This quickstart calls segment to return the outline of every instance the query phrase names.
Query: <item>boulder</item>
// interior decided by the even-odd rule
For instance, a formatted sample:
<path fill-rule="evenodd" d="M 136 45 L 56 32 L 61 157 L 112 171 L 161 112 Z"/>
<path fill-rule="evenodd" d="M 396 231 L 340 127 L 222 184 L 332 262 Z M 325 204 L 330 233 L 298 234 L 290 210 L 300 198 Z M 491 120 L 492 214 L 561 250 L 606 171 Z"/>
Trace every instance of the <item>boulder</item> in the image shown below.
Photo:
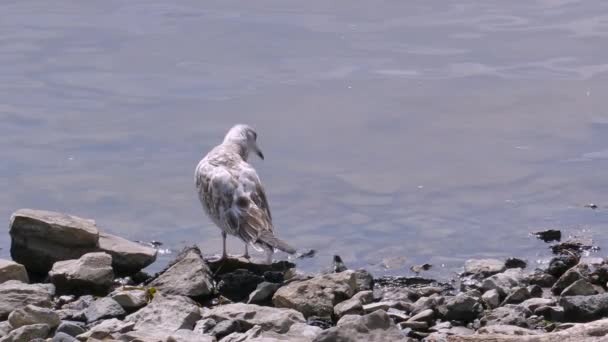
<path fill-rule="evenodd" d="M 255 305 L 253 304 L 236 303 L 217 306 L 207 311 L 203 315 L 203 319 L 212 319 L 217 323 L 228 320 L 236 321 L 242 327 L 246 330 L 254 326 L 259 326 L 265 331 L 274 331 L 278 333 L 282 333 L 288 331 L 291 326 L 296 323 L 306 323 L 303 315 L 295 310 L 283 308 L 275 308 Z"/>
<path fill-rule="evenodd" d="M 218 277 L 219 281 L 217 287 L 218 292 L 225 297 L 233 301 L 241 301 L 249 297 L 252 292 L 256 290 L 258 284 L 264 282 L 264 277 L 245 269 L 238 269 L 232 272 L 223 274 Z"/>
<path fill-rule="evenodd" d="M 490 311 L 486 311 L 480 321 L 482 325 L 513 325 L 525 328 L 528 328 L 529 326 L 527 318 L 532 315 L 531 311 L 521 306 L 517 305 L 508 304 L 504 306 L 494 309 Z"/>
<path fill-rule="evenodd" d="M 82 322 L 68 321 L 62 321 L 59 325 L 56 330 L 56 333 L 63 333 L 73 337 L 75 337 L 85 332 L 84 325 Z"/>
<path fill-rule="evenodd" d="M 26 270 L 24 266 L 15 262 L 8 260 L 0 259 L 0 283 L 3 283 L 9 280 L 15 280 L 20 281 L 24 283 L 28 283 L 29 279 Z"/>
<path fill-rule="evenodd" d="M 426 309 L 409 318 L 407 321 L 410 322 L 430 322 L 433 320 L 434 316 L 434 311 L 431 309 Z"/>
<path fill-rule="evenodd" d="M 369 291 L 373 290 L 374 286 L 374 279 L 372 275 L 367 270 L 363 269 L 357 269 L 359 270 L 355 270 L 355 280 L 357 287 L 357 291 Z"/>
<path fill-rule="evenodd" d="M 479 334 L 495 334 L 516 336 L 533 335 L 537 335 L 540 333 L 539 331 L 523 328 L 517 326 L 509 325 L 491 325 L 484 327 L 480 328 L 477 332 Z"/>
<path fill-rule="evenodd" d="M 2 321 L 4 322 L 0 322 L 0 338 L 5 336 L 9 334 L 9 333 L 12 329 L 8 321 Z"/>
<path fill-rule="evenodd" d="M 290 342 L 312 342 L 321 331 L 321 328 L 301 323 L 296 323 L 290 326 L 289 330 L 284 333 L 278 333 L 274 331 L 269 331 L 265 330 L 260 326 L 255 326 L 244 333 L 238 333 L 236 332 L 229 335 L 222 339 L 221 342 L 283 342 L 281 341 Z"/>
<path fill-rule="evenodd" d="M 495 259 L 470 259 L 465 262 L 464 269 L 464 275 L 473 275 L 481 277 L 486 277 L 494 274 L 503 272 L 506 269 L 505 262 Z"/>
<path fill-rule="evenodd" d="M 530 298 L 521 303 L 520 305 L 524 307 L 533 312 L 538 308 L 544 306 L 550 306 L 555 304 L 555 300 L 554 299 L 544 298 Z"/>
<path fill-rule="evenodd" d="M 54 288 L 51 286 L 40 284 L 25 284 L 19 281 L 11 280 L 0 284 L 0 320 L 7 319 L 10 313 L 15 310 L 26 306 L 30 304 L 42 307 L 52 307 L 52 296 L 54 293 Z"/>
<path fill-rule="evenodd" d="M 515 287 L 510 290 L 510 291 L 508 295 L 503 302 L 503 306 L 505 304 L 517 304 L 522 302 L 532 297 L 527 287 Z"/>
<path fill-rule="evenodd" d="M 481 287 L 485 291 L 493 289 L 497 290 L 501 296 L 505 296 L 509 293 L 511 288 L 517 286 L 522 282 L 523 278 L 523 274 L 522 269 L 518 268 L 514 268 L 512 269 L 508 269 L 504 272 L 493 275 L 483 280 Z"/>
<path fill-rule="evenodd" d="M 403 332 L 401 331 L 384 311 L 380 310 L 363 316 L 358 316 L 352 317 L 335 327 L 330 328 L 321 332 L 313 341 L 318 342 L 322 342 L 339 341 L 343 342 L 374 341 L 408 341 Z"/>
<path fill-rule="evenodd" d="M 42 274 L 46 274 L 57 261 L 79 258 L 83 254 L 96 250 L 98 245 L 99 232 L 94 221 L 75 216 L 41 210 L 21 209 L 14 213 L 10 219 L 11 253 L 12 259 L 24 265 L 30 272 Z"/>
<path fill-rule="evenodd" d="M 353 271 L 348 270 L 343 272 L 318 276 L 309 280 L 298 282 L 292 282 L 278 289 L 273 298 L 273 303 L 276 307 L 291 308 L 300 312 L 306 317 L 312 316 L 323 317 L 331 317 L 333 312 L 333 308 L 336 304 L 353 296 L 357 289 L 356 279 Z"/>
<path fill-rule="evenodd" d="M 5 342 L 19 342 L 32 341 L 36 339 L 45 339 L 49 334 L 51 329 L 48 325 L 44 324 L 34 324 L 20 327 L 11 331 L 8 335 L 1 339 L 0 341 Z"/>
<path fill-rule="evenodd" d="M 334 308 L 334 312 L 335 316 L 339 318 L 345 315 L 350 314 L 363 314 L 364 310 L 363 311 L 363 306 L 360 300 L 355 298 L 351 298 L 337 304 Z"/>
<path fill-rule="evenodd" d="M 168 332 L 172 332 L 181 329 L 193 329 L 194 325 L 201 317 L 200 311 L 196 303 L 187 297 L 175 295 L 165 295 L 157 293 L 149 304 L 145 307 L 127 316 L 124 322 L 131 322 L 135 323 L 134 330 L 151 329 L 159 329 Z"/>
<path fill-rule="evenodd" d="M 133 330 L 135 323 L 131 322 L 124 322 L 114 318 L 111 319 L 105 320 L 94 326 L 89 330 L 77 336 L 80 341 L 88 341 L 105 340 L 117 338 L 121 334 L 129 332 Z"/>
<path fill-rule="evenodd" d="M 561 294 L 564 289 L 569 286 L 576 281 L 580 279 L 584 279 L 588 274 L 588 265 L 579 264 L 569 269 L 563 274 L 559 277 L 551 289 L 554 294 L 557 295 Z"/>
<path fill-rule="evenodd" d="M 492 309 L 498 307 L 500 304 L 500 296 L 497 290 L 496 289 L 492 289 L 487 291 L 483 294 L 481 298 L 483 302 L 486 306 L 487 308 Z"/>
<path fill-rule="evenodd" d="M 126 313 L 122 306 L 113 299 L 108 297 L 104 297 L 97 300 L 85 309 L 84 314 L 88 323 L 94 322 L 103 319 L 111 318 L 122 317 L 126 315 Z"/>
<path fill-rule="evenodd" d="M 608 314 L 608 293 L 593 295 L 585 296 L 567 296 L 560 299 L 559 304 L 563 307 L 565 318 L 572 321 L 579 322 L 584 322 L 589 321 L 603 317 Z"/>
<path fill-rule="evenodd" d="M 552 275 L 544 272 L 544 271 L 536 269 L 532 274 L 531 274 L 526 277 L 527 278 L 527 282 L 532 285 L 537 285 L 541 287 L 550 287 L 555 283 L 556 279 L 557 278 Z"/>
<path fill-rule="evenodd" d="M 98 250 L 107 253 L 112 256 L 112 266 L 117 275 L 127 275 L 134 274 L 153 263 L 156 259 L 158 251 L 154 248 L 142 245 L 108 233 L 100 232 L 98 242 L 99 246 Z"/>
<path fill-rule="evenodd" d="M 186 329 L 181 329 L 172 333 L 167 337 L 166 341 L 169 342 L 214 342 L 217 340 L 213 336 L 205 335 L 198 334 L 190 330 Z"/>
<path fill-rule="evenodd" d="M 413 316 L 414 315 L 424 310 L 429 309 L 433 309 L 433 310 L 443 304 L 445 300 L 443 296 L 433 295 L 429 297 L 422 297 L 417 300 L 412 306 L 410 312 Z"/>
<path fill-rule="evenodd" d="M 438 308 L 439 313 L 447 320 L 466 321 L 472 321 L 484 310 L 477 299 L 466 294 L 461 293 L 453 297 L 446 297 L 445 304 Z"/>
<path fill-rule="evenodd" d="M 593 285 L 588 282 L 587 280 L 583 279 L 579 279 L 574 282 L 562 291 L 561 296 L 575 296 L 580 295 L 584 296 L 597 294 L 597 292 Z"/>
<path fill-rule="evenodd" d="M 524 260 L 518 258 L 512 257 L 511 258 L 507 258 L 505 261 L 505 267 L 508 268 L 522 268 L 522 269 L 527 267 L 527 262 Z"/>
<path fill-rule="evenodd" d="M 111 266 L 112 262 L 112 258 L 108 253 L 99 252 L 97 253 L 89 253 L 84 255 L 78 259 L 72 260 L 59 261 L 54 264 L 52 269 L 49 273 L 50 280 L 56 286 L 59 293 L 74 293 L 78 294 L 89 293 L 100 294 L 102 295 L 107 293 L 112 284 L 114 276 L 113 270 Z"/>
<path fill-rule="evenodd" d="M 15 310 L 9 315 L 8 320 L 12 328 L 17 328 L 28 325 L 37 324 L 46 324 L 52 329 L 56 328 L 60 322 L 59 316 L 52 309 L 40 307 L 32 305 L 29 305 Z"/>
<path fill-rule="evenodd" d="M 110 295 L 112 299 L 122 306 L 123 309 L 129 312 L 134 311 L 141 308 L 147 304 L 148 299 L 148 295 L 147 291 L 141 289 L 133 288 L 123 288 L 115 291 Z"/>
<path fill-rule="evenodd" d="M 52 342 L 78 342 L 78 341 L 74 336 L 61 332 L 56 332 L 51 341 Z"/>
<path fill-rule="evenodd" d="M 155 279 L 148 286 L 153 287 L 162 293 L 181 296 L 196 297 L 206 296 L 212 293 L 213 287 L 213 282 L 209 268 L 203 259 L 200 250 L 196 247 L 190 247 L 181 252 L 175 260 Z"/>
<path fill-rule="evenodd" d="M 258 284 L 255 290 L 249 295 L 248 304 L 264 304 L 271 303 L 273 295 L 277 291 L 280 286 L 279 284 L 264 281 L 264 282 Z"/>
<path fill-rule="evenodd" d="M 569 269 L 577 265 L 579 261 L 577 257 L 573 254 L 567 253 L 568 254 L 563 254 L 555 257 L 550 260 L 549 265 L 546 272 L 556 278 L 558 278 L 562 275 Z"/>

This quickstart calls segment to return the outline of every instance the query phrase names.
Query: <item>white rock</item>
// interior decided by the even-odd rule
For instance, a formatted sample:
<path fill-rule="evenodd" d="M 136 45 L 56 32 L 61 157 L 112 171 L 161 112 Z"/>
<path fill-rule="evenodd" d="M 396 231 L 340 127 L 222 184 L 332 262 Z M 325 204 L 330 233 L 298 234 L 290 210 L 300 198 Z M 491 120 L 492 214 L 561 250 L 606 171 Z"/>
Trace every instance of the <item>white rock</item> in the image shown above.
<path fill-rule="evenodd" d="M 9 280 L 15 280 L 20 281 L 24 283 L 29 283 L 29 278 L 27 272 L 24 266 L 15 262 L 8 260 L 0 259 L 0 283 L 3 283 Z"/>
<path fill-rule="evenodd" d="M 200 311 L 196 303 L 187 297 L 174 295 L 165 295 L 157 293 L 152 301 L 144 308 L 126 317 L 125 322 L 135 322 L 134 330 L 159 329 L 169 333 L 181 329 L 188 329 L 192 330 L 195 324 L 201 317 Z"/>
<path fill-rule="evenodd" d="M 28 305 L 26 306 L 15 310 L 9 315 L 8 320 L 10 324 L 13 328 L 18 328 L 22 326 L 36 324 L 46 324 L 52 329 L 57 327 L 60 323 L 59 315 L 49 308 L 45 308 L 32 305 Z"/>
<path fill-rule="evenodd" d="M 11 280 L 0 284 L 0 319 L 6 319 L 12 311 L 26 306 L 30 304 L 42 307 L 52 307 L 52 296 L 54 293 L 54 289 L 51 284 L 50 286 L 42 284 L 25 284 L 19 281 Z"/>
<path fill-rule="evenodd" d="M 63 293 L 67 292 L 84 293 L 95 293 L 106 294 L 112 283 L 114 275 L 111 265 L 112 263 L 112 258 L 109 254 L 101 252 L 89 253 L 84 255 L 78 259 L 61 261 L 55 263 L 49 274 L 51 282 L 57 287 L 58 292 Z"/>

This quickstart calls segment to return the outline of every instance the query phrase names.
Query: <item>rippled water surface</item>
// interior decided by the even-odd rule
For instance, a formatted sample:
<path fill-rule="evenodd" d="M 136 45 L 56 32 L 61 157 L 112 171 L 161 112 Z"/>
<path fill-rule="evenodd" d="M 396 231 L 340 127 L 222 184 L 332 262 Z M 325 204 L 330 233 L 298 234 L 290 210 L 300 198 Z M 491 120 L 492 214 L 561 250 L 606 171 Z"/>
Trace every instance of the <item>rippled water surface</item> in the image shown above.
<path fill-rule="evenodd" d="M 328 265 L 332 254 L 340 254 L 349 266 L 364 266 L 383 273 L 383 260 L 391 273 L 405 273 L 411 264 L 431 262 L 436 272 L 451 273 L 470 257 L 526 256 L 532 263 L 549 256 L 545 245 L 527 235 L 531 231 L 549 227 L 593 237 L 603 257 L 608 246 L 608 73 L 608 1 L 384 1 L 380 2 L 190 1 L 165 2 L 147 1 L 5 1 L 0 4 L 0 169 L 0 216 L 7 221 L 15 209 L 27 207 L 61 211 L 95 219 L 101 228 L 134 240 L 159 240 L 172 251 L 195 242 L 207 253 L 220 252 L 220 232 L 205 218 L 195 193 L 192 174 L 196 164 L 233 123 L 246 122 L 257 128 L 267 161 L 253 161 L 266 185 L 278 235 L 300 247 L 317 249 L 317 257 L 300 262 L 305 270 L 318 270 Z M 0 258 L 9 256 L 10 236 L 0 233 Z M 231 240 L 230 252 L 242 254 L 242 244 Z M 163 256 L 153 269 L 160 267 L 171 256 Z M 583 207 L 590 201 L 600 206 L 595 210 Z"/>

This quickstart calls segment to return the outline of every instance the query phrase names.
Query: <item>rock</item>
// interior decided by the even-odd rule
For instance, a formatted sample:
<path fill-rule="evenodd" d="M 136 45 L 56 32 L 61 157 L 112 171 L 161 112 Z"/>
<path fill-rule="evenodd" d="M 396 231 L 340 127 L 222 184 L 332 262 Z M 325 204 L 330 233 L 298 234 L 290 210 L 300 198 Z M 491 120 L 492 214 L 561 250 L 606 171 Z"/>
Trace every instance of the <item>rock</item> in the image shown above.
<path fill-rule="evenodd" d="M 99 340 L 110 339 L 116 335 L 129 332 L 133 330 L 135 323 L 131 322 L 123 322 L 115 318 L 110 319 L 102 321 L 98 324 L 94 326 L 89 330 L 77 336 L 80 341 Z"/>
<path fill-rule="evenodd" d="M 533 233 L 538 238 L 544 241 L 545 242 L 560 241 L 561 239 L 561 232 L 562 231 L 549 229 L 550 230 L 541 231 Z"/>
<path fill-rule="evenodd" d="M 198 321 L 193 329 L 194 332 L 201 334 L 206 334 L 212 330 L 213 328 L 217 323 L 214 319 L 210 318 L 206 318 Z"/>
<path fill-rule="evenodd" d="M 465 262 L 464 268 L 465 274 L 469 274 L 478 276 L 482 277 L 486 277 L 494 274 L 503 272 L 506 268 L 504 262 L 496 259 L 470 259 Z"/>
<path fill-rule="evenodd" d="M 555 283 L 556 279 L 555 277 L 541 270 L 535 270 L 535 272 L 527 276 L 527 282 L 531 284 L 532 285 L 537 285 L 541 287 L 550 287 Z"/>
<path fill-rule="evenodd" d="M 476 318 L 483 310 L 482 306 L 478 303 L 477 299 L 463 293 L 461 293 L 453 297 L 447 297 L 444 305 L 440 306 L 438 310 L 446 320 L 471 321 Z"/>
<path fill-rule="evenodd" d="M 365 291 L 361 291 L 353 295 L 352 299 L 356 299 L 358 300 L 364 305 L 368 304 L 373 302 L 374 298 L 373 296 L 373 292 L 371 290 L 367 290 Z"/>
<path fill-rule="evenodd" d="M 0 283 L 3 283 L 9 280 L 15 280 L 20 281 L 24 283 L 28 283 L 29 279 L 25 267 L 22 265 L 8 260 L 0 259 Z"/>
<path fill-rule="evenodd" d="M 542 306 L 550 306 L 555 304 L 555 300 L 554 299 L 546 298 L 531 298 L 522 302 L 520 305 L 524 307 L 533 312 L 538 308 Z"/>
<path fill-rule="evenodd" d="M 123 309 L 128 312 L 137 310 L 141 308 L 147 304 L 148 299 L 148 295 L 146 291 L 139 289 L 130 289 L 124 288 L 111 294 L 111 298 L 119 304 L 120 304 Z"/>
<path fill-rule="evenodd" d="M 12 328 L 8 322 L 9 321 L 2 321 L 4 322 L 0 322 L 0 338 L 5 336 L 8 335 Z"/>
<path fill-rule="evenodd" d="M 52 307 L 52 296 L 54 292 L 54 289 L 42 284 L 25 284 L 19 281 L 14 280 L 10 280 L 1 284 L 0 285 L 0 320 L 7 319 L 9 315 L 12 311 L 26 306 L 30 304 L 42 307 Z"/>
<path fill-rule="evenodd" d="M 53 337 L 51 342 L 78 342 L 78 341 L 74 336 L 61 332 L 57 332 Z"/>
<path fill-rule="evenodd" d="M 88 323 L 100 320 L 100 319 L 109 318 L 122 317 L 126 315 L 126 313 L 122 306 L 113 299 L 108 297 L 107 297 L 94 301 L 84 312 L 84 314 Z"/>
<path fill-rule="evenodd" d="M 19 342 L 32 341 L 36 339 L 44 339 L 50 334 L 50 329 L 48 325 L 44 324 L 34 324 L 20 327 L 11 331 L 8 335 L 1 339 L 0 341 L 5 342 Z"/>
<path fill-rule="evenodd" d="M 444 301 L 444 297 L 437 295 L 433 295 L 429 297 L 422 297 L 417 300 L 411 307 L 410 314 L 414 315 L 424 310 L 429 309 L 434 309 L 443 304 L 445 300 Z"/>
<path fill-rule="evenodd" d="M 54 212 L 26 209 L 22 209 L 12 214 L 10 222 L 11 248 L 12 259 L 24 265 L 30 272 L 42 274 L 46 274 L 56 261 L 75 259 L 88 252 L 93 251 L 97 248 L 99 233 L 94 221 L 78 217 Z"/>
<path fill-rule="evenodd" d="M 516 287 L 512 288 L 509 294 L 505 299 L 503 302 L 503 306 L 505 304 L 517 304 L 522 302 L 530 298 L 531 298 L 531 296 L 527 288 L 525 287 Z"/>
<path fill-rule="evenodd" d="M 607 314 L 608 314 L 608 293 L 602 294 L 584 296 L 572 296 L 562 297 L 559 302 L 564 310 L 564 314 L 566 319 L 577 322 L 584 322 L 600 318 Z"/>
<path fill-rule="evenodd" d="M 49 326 L 49 328 L 53 329 L 59 325 L 60 321 L 59 316 L 49 308 L 45 308 L 32 305 L 29 305 L 15 310 L 9 315 L 8 320 L 12 328 L 17 328 L 28 325 L 37 324 L 45 324 Z"/>
<path fill-rule="evenodd" d="M 521 268 L 516 268 L 512 269 L 509 269 L 501 273 L 496 274 L 489 277 L 483 280 L 481 287 L 484 291 L 487 291 L 493 289 L 497 290 L 501 296 L 506 296 L 511 288 L 519 285 L 523 279 L 523 274 Z"/>
<path fill-rule="evenodd" d="M 527 318 L 532 314 L 529 310 L 521 306 L 509 304 L 505 305 L 505 306 L 494 309 L 490 311 L 486 311 L 484 315 L 480 321 L 482 325 L 515 325 L 521 327 L 528 328 L 529 326 Z"/>
<path fill-rule="evenodd" d="M 255 326 L 247 331 L 246 333 L 232 333 L 221 340 L 221 342 L 277 342 L 281 341 L 290 342 L 310 342 L 314 340 L 316 336 L 320 333 L 321 329 L 317 327 L 310 326 L 303 323 L 295 323 L 284 333 L 278 333 L 274 331 L 264 331 L 261 326 Z"/>
<path fill-rule="evenodd" d="M 578 265 L 573 267 L 568 270 L 561 276 L 559 278 L 556 282 L 551 289 L 555 295 L 559 295 L 565 288 L 569 286 L 576 281 L 580 279 L 584 279 L 588 273 L 588 267 L 585 265 Z"/>
<path fill-rule="evenodd" d="M 367 271 L 363 269 L 359 269 L 354 272 L 357 290 L 355 291 L 369 291 L 373 290 L 374 286 L 374 279 L 372 275 Z"/>
<path fill-rule="evenodd" d="M 409 320 L 411 317 L 406 314 L 403 310 L 399 310 L 394 308 L 388 308 L 390 309 L 386 312 L 392 320 L 396 323 Z"/>
<path fill-rule="evenodd" d="M 511 257 L 511 258 L 506 259 L 505 263 L 505 267 L 508 269 L 513 268 L 522 268 L 522 269 L 527 267 L 527 265 L 526 261 L 523 260 L 518 258 Z"/>
<path fill-rule="evenodd" d="M 212 274 L 217 275 L 221 275 L 226 273 L 230 273 L 238 269 L 244 269 L 259 275 L 262 275 L 266 273 L 284 274 L 290 270 L 295 270 L 295 264 L 285 260 L 274 262 L 271 264 L 261 263 L 257 263 L 250 259 L 230 257 L 230 258 L 222 260 L 218 258 L 209 258 L 205 260 L 210 268 Z M 287 276 L 283 279 L 287 280 Z"/>
<path fill-rule="evenodd" d="M 378 310 L 388 311 L 391 308 L 404 309 L 403 305 L 403 302 L 395 301 L 383 301 L 381 302 L 377 302 L 364 305 L 363 306 L 364 313 L 368 314 Z"/>
<path fill-rule="evenodd" d="M 479 334 L 496 334 L 514 336 L 534 335 L 538 335 L 540 332 L 533 330 L 511 325 L 492 325 L 490 326 L 482 327 L 476 332 Z"/>
<path fill-rule="evenodd" d="M 306 317 L 312 316 L 329 317 L 333 314 L 333 308 L 336 304 L 353 296 L 357 290 L 356 279 L 353 271 L 348 270 L 340 273 L 329 274 L 318 276 L 309 280 L 298 282 L 292 282 L 278 289 L 273 298 L 273 304 L 277 307 L 292 308 L 300 312 Z"/>
<path fill-rule="evenodd" d="M 543 295 L 543 289 L 538 285 L 529 285 L 527 288 L 530 295 L 530 297 L 542 297 Z"/>
<path fill-rule="evenodd" d="M 220 294 L 233 301 L 241 301 L 249 297 L 250 294 L 256 289 L 258 284 L 264 282 L 264 278 L 250 271 L 243 269 L 239 269 L 219 276 L 218 291 Z"/>
<path fill-rule="evenodd" d="M 248 304 L 264 304 L 271 303 L 272 297 L 277 290 L 280 286 L 279 284 L 267 282 L 266 281 L 257 285 L 256 289 L 249 295 Z"/>
<path fill-rule="evenodd" d="M 561 296 L 575 296 L 579 295 L 584 296 L 598 294 L 594 286 L 584 279 L 579 279 L 570 285 L 562 291 Z"/>
<path fill-rule="evenodd" d="M 348 269 L 339 255 L 334 255 L 333 258 L 333 263 L 332 268 L 334 273 L 339 273 L 348 270 Z"/>
<path fill-rule="evenodd" d="M 481 298 L 486 307 L 492 309 L 498 307 L 500 304 L 500 296 L 497 290 L 496 289 L 492 289 L 487 291 L 483 294 Z"/>
<path fill-rule="evenodd" d="M 418 330 L 422 330 L 426 331 L 429 327 L 429 323 L 421 321 L 404 321 L 406 322 L 401 322 L 398 324 L 399 328 L 403 330 L 406 329 Z"/>
<path fill-rule="evenodd" d="M 551 275 L 556 278 L 558 278 L 568 270 L 578 264 L 578 259 L 575 255 L 571 254 L 562 254 L 551 259 L 548 266 L 547 273 Z M 542 286 L 544 285 L 538 284 Z"/>
<path fill-rule="evenodd" d="M 560 322 L 564 321 L 564 308 L 557 306 L 540 306 L 533 311 L 535 315 L 543 317 L 547 320 L 554 322 Z"/>
<path fill-rule="evenodd" d="M 553 253 L 557 254 L 571 252 L 575 254 L 581 254 L 579 253 L 586 250 L 590 250 L 595 248 L 591 239 L 587 238 L 572 238 L 557 244 L 551 246 Z"/>
<path fill-rule="evenodd" d="M 206 296 L 212 293 L 213 287 L 213 283 L 209 268 L 203 259 L 200 250 L 196 247 L 190 247 L 181 252 L 175 260 L 155 279 L 148 286 L 154 287 L 159 291 L 166 294 L 194 297 Z"/>
<path fill-rule="evenodd" d="M 112 284 L 114 274 L 111 266 L 112 258 L 109 254 L 103 253 L 88 253 L 78 259 L 74 260 L 59 261 L 54 264 L 52 269 L 49 273 L 50 280 L 56 286 L 59 293 L 74 293 L 78 294 L 91 293 L 103 295 L 107 293 Z"/>
<path fill-rule="evenodd" d="M 127 275 L 134 274 L 153 263 L 156 259 L 157 255 L 157 249 L 139 244 L 111 234 L 100 232 L 98 242 L 99 246 L 98 250 L 106 253 L 112 256 L 112 266 L 116 274 L 121 275 Z"/>
<path fill-rule="evenodd" d="M 190 330 L 186 329 L 181 329 L 174 332 L 169 336 L 167 337 L 166 341 L 169 342 L 214 342 L 217 340 L 213 336 L 205 335 L 198 334 Z"/>
<path fill-rule="evenodd" d="M 218 323 L 210 330 L 209 335 L 213 336 L 219 340 L 228 335 L 234 332 L 243 332 L 249 329 L 243 329 L 239 321 L 229 319 L 231 320 L 225 320 Z"/>
<path fill-rule="evenodd" d="M 426 309 L 408 319 L 407 321 L 410 322 L 429 322 L 433 320 L 434 315 L 434 311 L 431 309 Z"/>
<path fill-rule="evenodd" d="M 219 323 L 226 320 L 232 320 L 238 322 L 245 330 L 254 326 L 261 326 L 263 331 L 267 331 L 271 330 L 280 333 L 288 331 L 291 326 L 296 323 L 306 323 L 303 314 L 291 309 L 266 307 L 252 304 L 235 303 L 225 305 L 217 306 L 208 311 L 203 314 L 203 318 L 208 319 L 210 318 Z"/>
<path fill-rule="evenodd" d="M 85 330 L 82 323 L 78 322 L 70 321 L 62 321 L 59 325 L 56 330 L 56 333 L 62 333 L 75 337 L 85 332 Z"/>
<path fill-rule="evenodd" d="M 344 342 L 357 341 L 407 341 L 405 336 L 384 311 L 379 310 L 364 316 L 359 316 L 343 323 L 335 327 L 330 328 L 321 332 L 314 340 L 316 342 L 328 342 L 339 341 Z"/>
<path fill-rule="evenodd" d="M 345 301 L 338 303 L 334 308 L 334 314 L 339 318 L 345 315 L 350 314 L 359 314 L 359 315 L 364 313 L 363 306 L 360 300 L 352 298 Z"/>
<path fill-rule="evenodd" d="M 182 329 L 188 329 L 192 330 L 195 324 L 201 317 L 200 311 L 196 303 L 187 297 L 174 295 L 165 295 L 157 293 L 149 304 L 145 307 L 127 316 L 124 322 L 131 322 L 135 323 L 134 330 L 151 329 L 159 329 L 166 332 L 170 332 Z"/>

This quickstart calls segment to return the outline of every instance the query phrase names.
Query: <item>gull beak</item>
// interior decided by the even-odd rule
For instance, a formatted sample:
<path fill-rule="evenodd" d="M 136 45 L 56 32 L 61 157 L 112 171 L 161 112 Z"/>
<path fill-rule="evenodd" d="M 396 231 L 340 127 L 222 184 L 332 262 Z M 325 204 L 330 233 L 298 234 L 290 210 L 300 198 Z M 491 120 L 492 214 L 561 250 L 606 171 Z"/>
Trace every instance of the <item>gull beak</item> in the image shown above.
<path fill-rule="evenodd" d="M 264 156 L 261 150 L 260 149 L 256 149 L 256 154 L 263 160 L 264 160 Z"/>

